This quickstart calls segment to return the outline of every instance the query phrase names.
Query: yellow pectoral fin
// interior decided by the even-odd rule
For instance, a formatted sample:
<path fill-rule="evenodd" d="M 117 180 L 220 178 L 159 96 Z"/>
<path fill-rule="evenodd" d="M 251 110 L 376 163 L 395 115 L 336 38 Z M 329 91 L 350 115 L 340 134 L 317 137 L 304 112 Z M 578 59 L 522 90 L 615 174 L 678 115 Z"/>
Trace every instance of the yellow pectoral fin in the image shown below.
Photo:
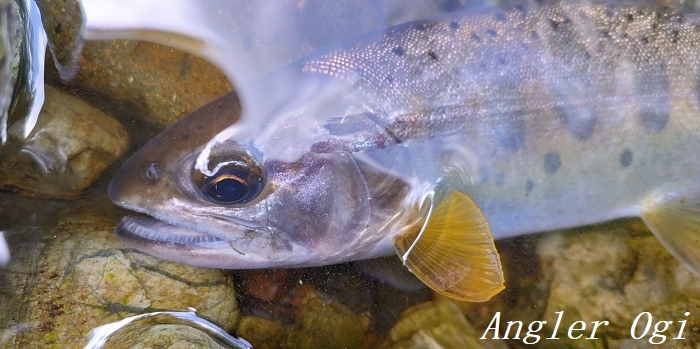
<path fill-rule="evenodd" d="M 405 258 L 405 265 L 424 283 L 437 292 L 458 300 L 477 302 L 486 301 L 504 289 L 504 278 L 498 253 L 496 249 L 486 221 L 480 211 L 468 196 L 456 191 L 450 190 L 429 217 L 422 233 L 415 231 L 406 232 L 396 237 L 394 243 L 397 253 Z"/>
<path fill-rule="evenodd" d="M 680 202 L 664 203 L 654 203 L 646 206 L 642 218 L 643 220 L 665 248 L 690 270 L 700 277 L 700 204 L 697 200 L 693 201 L 688 201 L 684 199 Z"/>

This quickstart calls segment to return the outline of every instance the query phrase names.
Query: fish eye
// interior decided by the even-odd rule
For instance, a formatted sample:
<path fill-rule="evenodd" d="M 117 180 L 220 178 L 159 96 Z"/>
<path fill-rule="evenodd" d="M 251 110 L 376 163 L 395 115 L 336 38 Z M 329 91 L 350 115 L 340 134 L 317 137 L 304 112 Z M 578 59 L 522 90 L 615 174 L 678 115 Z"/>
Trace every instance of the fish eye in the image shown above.
<path fill-rule="evenodd" d="M 199 189 L 205 198 L 216 203 L 225 204 L 240 204 L 248 202 L 252 200 L 261 192 L 262 186 L 262 177 L 245 167 L 238 164 L 224 165 L 212 176 L 205 176 L 199 173 Z"/>

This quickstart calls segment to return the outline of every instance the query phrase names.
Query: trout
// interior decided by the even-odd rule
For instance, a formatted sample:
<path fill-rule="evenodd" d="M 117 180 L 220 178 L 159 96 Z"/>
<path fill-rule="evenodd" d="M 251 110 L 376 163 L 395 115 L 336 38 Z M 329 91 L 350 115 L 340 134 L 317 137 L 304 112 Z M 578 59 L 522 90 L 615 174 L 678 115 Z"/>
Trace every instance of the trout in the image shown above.
<path fill-rule="evenodd" d="M 315 266 L 377 257 L 397 253 L 409 270 L 436 291 L 458 299 L 484 301 L 503 289 L 503 275 L 493 240 L 591 224 L 627 217 L 641 217 L 662 244 L 690 270 L 700 275 L 700 18 L 661 9 L 598 5 L 558 4 L 529 10 L 519 6 L 445 15 L 439 18 L 402 24 L 317 53 L 242 87 L 257 102 L 240 106 L 234 95 L 224 96 L 181 120 L 149 142 L 121 167 L 110 186 L 109 195 L 116 204 L 151 216 L 125 217 L 115 231 L 129 245 L 157 256 L 189 264 L 229 269 Z"/>

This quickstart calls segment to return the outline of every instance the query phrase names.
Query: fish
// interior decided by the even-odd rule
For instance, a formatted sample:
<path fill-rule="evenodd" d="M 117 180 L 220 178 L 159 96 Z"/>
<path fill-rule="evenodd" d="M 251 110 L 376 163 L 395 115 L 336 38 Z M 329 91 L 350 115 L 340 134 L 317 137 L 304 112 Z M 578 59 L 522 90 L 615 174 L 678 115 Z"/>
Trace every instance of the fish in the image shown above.
<path fill-rule="evenodd" d="M 165 259 L 199 266 L 232 269 L 318 266 L 397 254 L 408 269 L 436 292 L 461 300 L 486 301 L 504 288 L 503 270 L 493 240 L 599 223 L 626 217 L 640 217 L 665 247 L 694 273 L 700 275 L 700 156 L 700 17 L 647 6 L 643 7 L 562 3 L 532 8 L 517 6 L 453 13 L 399 25 L 320 51 L 241 87 L 259 103 L 242 105 L 234 93 L 213 101 L 159 134 L 125 162 L 110 184 L 109 195 L 115 204 L 146 215 L 124 217 L 114 231 L 129 246 Z"/>

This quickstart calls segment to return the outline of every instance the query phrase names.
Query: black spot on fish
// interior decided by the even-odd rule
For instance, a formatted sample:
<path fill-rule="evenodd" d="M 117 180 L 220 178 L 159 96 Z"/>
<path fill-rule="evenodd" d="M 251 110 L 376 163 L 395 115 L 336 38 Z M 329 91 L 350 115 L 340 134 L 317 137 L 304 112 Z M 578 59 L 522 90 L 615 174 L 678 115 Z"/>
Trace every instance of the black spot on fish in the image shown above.
<path fill-rule="evenodd" d="M 501 173 L 497 173 L 494 177 L 494 184 L 499 187 L 503 186 L 504 182 L 504 175 L 501 171 Z"/>
<path fill-rule="evenodd" d="M 457 30 L 459 27 L 459 23 L 455 21 L 451 21 L 449 25 L 452 30 Z"/>
<path fill-rule="evenodd" d="M 495 125 L 494 132 L 496 138 L 502 147 L 508 150 L 516 150 L 520 148 L 524 142 L 525 138 L 525 124 L 521 117 L 514 116 L 516 117 L 500 118 L 494 121 L 499 122 Z"/>
<path fill-rule="evenodd" d="M 496 37 L 497 35 L 496 31 L 492 29 L 488 29 L 487 31 L 486 29 L 486 33 L 490 36 L 492 37 Z"/>
<path fill-rule="evenodd" d="M 597 120 L 595 114 L 594 105 L 582 105 L 575 107 L 571 106 L 567 107 L 557 107 L 560 120 L 571 134 L 576 138 L 580 140 L 586 140 L 593 134 L 594 128 Z"/>
<path fill-rule="evenodd" d="M 626 17 L 628 22 L 632 22 L 634 19 L 634 15 L 632 14 L 627 14 L 627 16 Z"/>
<path fill-rule="evenodd" d="M 438 57 L 436 53 L 432 51 L 428 51 L 427 53 L 428 55 L 433 61 L 437 61 L 438 59 Z"/>
<path fill-rule="evenodd" d="M 562 29 L 563 27 L 571 24 L 571 20 L 567 17 L 562 20 L 558 20 L 550 19 L 550 25 L 553 30 L 558 31 Z"/>
<path fill-rule="evenodd" d="M 479 183 L 483 184 L 488 182 L 490 178 L 490 172 L 488 168 L 489 167 L 482 166 L 484 167 L 479 168 L 478 173 L 478 179 Z"/>
<path fill-rule="evenodd" d="M 648 44 L 649 43 L 649 39 L 646 37 L 642 37 L 641 41 L 643 45 L 644 44 Z"/>
<path fill-rule="evenodd" d="M 652 23 L 651 27 L 652 31 L 656 31 L 658 28 L 658 24 L 656 23 Z"/>
<path fill-rule="evenodd" d="M 555 109 L 561 122 L 571 135 L 580 140 L 588 139 L 593 133 L 597 118 L 596 103 L 581 102 L 595 99 L 595 89 L 591 80 L 587 74 L 583 74 L 567 65 L 563 65 L 560 69 L 570 71 L 571 78 L 565 81 L 555 80 L 549 85 L 550 92 L 556 103 Z"/>
<path fill-rule="evenodd" d="M 633 158 L 633 154 L 629 149 L 625 149 L 620 155 L 619 161 L 621 166 L 624 167 L 628 167 L 632 162 Z"/>
<path fill-rule="evenodd" d="M 648 130 L 658 132 L 664 129 L 668 121 L 669 114 L 661 112 L 654 110 L 654 106 L 647 108 L 640 111 L 640 117 L 644 126 Z"/>
<path fill-rule="evenodd" d="M 644 128 L 650 131 L 658 132 L 664 129 L 670 117 L 671 108 L 669 94 L 669 83 L 667 74 L 667 70 L 664 64 L 659 64 L 655 66 L 641 67 L 636 71 L 635 80 L 635 92 L 639 101 L 638 113 Z"/>
<path fill-rule="evenodd" d="M 545 155 L 544 160 L 544 169 L 546 173 L 552 174 L 556 172 L 559 168 L 561 164 L 560 158 L 558 153 L 556 152 L 550 152 Z"/>
<path fill-rule="evenodd" d="M 525 184 L 525 190 L 527 196 L 533 189 L 534 187 L 534 182 L 531 180 L 527 180 Z"/>
<path fill-rule="evenodd" d="M 401 56 L 404 54 L 404 50 L 400 47 L 398 47 L 391 50 L 393 54 L 400 57 Z"/>
<path fill-rule="evenodd" d="M 426 31 L 427 29 L 427 24 L 423 23 L 422 23 L 415 25 L 415 29 L 418 31 Z"/>
<path fill-rule="evenodd" d="M 481 42 L 482 39 L 481 38 L 479 35 L 473 32 L 471 33 L 471 37 L 474 41 L 479 42 Z"/>
<path fill-rule="evenodd" d="M 678 30 L 672 30 L 670 34 L 670 39 L 671 43 L 675 43 L 674 44 L 678 42 L 680 38 L 680 34 Z"/>
<path fill-rule="evenodd" d="M 506 20 L 506 16 L 505 13 L 501 12 L 498 12 L 494 14 L 494 18 L 496 21 L 503 22 Z"/>

